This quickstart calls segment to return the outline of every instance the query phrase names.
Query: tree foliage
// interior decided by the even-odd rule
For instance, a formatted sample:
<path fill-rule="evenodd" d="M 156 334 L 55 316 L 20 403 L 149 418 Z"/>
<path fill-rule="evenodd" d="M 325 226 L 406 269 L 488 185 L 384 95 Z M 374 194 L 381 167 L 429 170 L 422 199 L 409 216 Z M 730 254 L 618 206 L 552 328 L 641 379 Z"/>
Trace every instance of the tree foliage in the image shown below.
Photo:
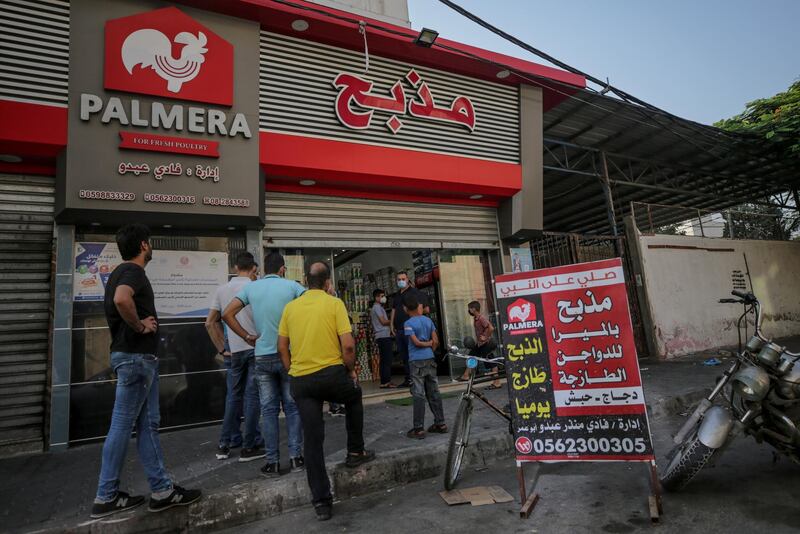
<path fill-rule="evenodd" d="M 729 131 L 754 134 L 764 139 L 769 140 L 782 156 L 800 159 L 800 79 L 791 85 L 787 91 L 779 93 L 772 97 L 755 100 L 746 104 L 746 108 L 744 112 L 731 118 L 718 121 L 715 126 Z"/>

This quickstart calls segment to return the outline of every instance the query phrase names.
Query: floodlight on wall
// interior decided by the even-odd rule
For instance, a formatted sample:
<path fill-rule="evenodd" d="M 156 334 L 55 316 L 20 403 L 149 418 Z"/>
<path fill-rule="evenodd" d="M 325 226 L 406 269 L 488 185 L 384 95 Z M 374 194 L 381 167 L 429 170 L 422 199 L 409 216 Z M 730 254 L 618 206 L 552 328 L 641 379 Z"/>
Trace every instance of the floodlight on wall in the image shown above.
<path fill-rule="evenodd" d="M 439 35 L 437 31 L 426 28 L 423 28 L 418 35 L 414 41 L 417 45 L 430 48 L 434 43 L 438 36 Z"/>
<path fill-rule="evenodd" d="M 306 20 L 300 19 L 295 19 L 291 24 L 292 29 L 299 32 L 303 32 L 309 29 L 309 24 Z"/>

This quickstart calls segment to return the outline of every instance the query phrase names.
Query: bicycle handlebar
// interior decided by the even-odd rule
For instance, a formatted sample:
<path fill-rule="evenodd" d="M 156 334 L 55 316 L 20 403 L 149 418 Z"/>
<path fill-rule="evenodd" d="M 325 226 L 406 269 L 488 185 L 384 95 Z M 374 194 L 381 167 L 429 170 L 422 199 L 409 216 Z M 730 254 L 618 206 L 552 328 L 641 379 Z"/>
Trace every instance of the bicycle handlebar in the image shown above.
<path fill-rule="evenodd" d="M 448 352 L 452 355 L 460 358 L 467 359 L 474 359 L 477 361 L 481 361 L 485 363 L 488 363 L 504 365 L 504 357 L 499 357 L 491 359 L 483 358 L 467 354 L 460 352 L 458 348 L 453 345 Z"/>

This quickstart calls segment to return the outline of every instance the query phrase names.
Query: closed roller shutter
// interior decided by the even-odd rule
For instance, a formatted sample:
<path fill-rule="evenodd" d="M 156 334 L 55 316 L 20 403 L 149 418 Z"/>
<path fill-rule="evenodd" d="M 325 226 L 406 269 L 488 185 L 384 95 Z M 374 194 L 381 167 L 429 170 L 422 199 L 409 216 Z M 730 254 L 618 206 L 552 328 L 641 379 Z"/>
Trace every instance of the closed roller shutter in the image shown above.
<path fill-rule="evenodd" d="M 455 248 L 490 249 L 497 248 L 499 243 L 496 208 L 484 207 L 412 203 L 268 192 L 266 196 L 266 225 L 264 235 L 268 247 L 390 248 Z"/>
<path fill-rule="evenodd" d="M 50 177 L 8 175 L 0 174 L 0 447 L 16 446 L 29 443 L 32 447 L 43 440 L 48 349 L 52 239 L 53 235 L 54 179 Z"/>

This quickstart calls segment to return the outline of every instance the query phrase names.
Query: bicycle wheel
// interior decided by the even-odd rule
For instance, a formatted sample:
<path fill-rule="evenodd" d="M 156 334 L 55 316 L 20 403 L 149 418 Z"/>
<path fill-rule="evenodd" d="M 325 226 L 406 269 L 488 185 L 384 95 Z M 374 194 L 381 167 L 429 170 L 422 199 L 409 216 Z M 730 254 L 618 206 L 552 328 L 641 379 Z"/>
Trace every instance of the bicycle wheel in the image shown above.
<path fill-rule="evenodd" d="M 444 486 L 448 491 L 453 489 L 458 478 L 463 458 L 469 439 L 472 409 L 473 409 L 471 397 L 464 396 L 461 400 L 454 422 L 450 437 L 445 469 Z"/>

